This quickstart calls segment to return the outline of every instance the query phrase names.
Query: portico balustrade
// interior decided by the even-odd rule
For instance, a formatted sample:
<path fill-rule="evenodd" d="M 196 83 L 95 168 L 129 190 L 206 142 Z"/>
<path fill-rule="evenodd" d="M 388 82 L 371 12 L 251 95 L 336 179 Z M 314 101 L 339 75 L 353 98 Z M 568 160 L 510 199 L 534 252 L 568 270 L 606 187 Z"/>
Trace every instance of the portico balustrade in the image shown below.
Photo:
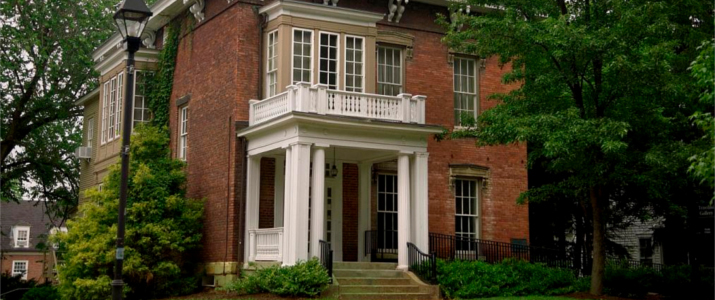
<path fill-rule="evenodd" d="M 406 94 L 400 94 L 396 96 L 391 96 L 333 90 L 328 90 L 326 85 L 315 85 L 311 87 L 308 83 L 299 83 L 288 86 L 286 91 L 263 100 L 251 100 L 249 122 L 251 126 L 263 123 L 293 111 L 314 113 L 322 115 L 329 115 L 353 117 L 409 123 L 425 124 L 425 102 L 426 96 Z"/>

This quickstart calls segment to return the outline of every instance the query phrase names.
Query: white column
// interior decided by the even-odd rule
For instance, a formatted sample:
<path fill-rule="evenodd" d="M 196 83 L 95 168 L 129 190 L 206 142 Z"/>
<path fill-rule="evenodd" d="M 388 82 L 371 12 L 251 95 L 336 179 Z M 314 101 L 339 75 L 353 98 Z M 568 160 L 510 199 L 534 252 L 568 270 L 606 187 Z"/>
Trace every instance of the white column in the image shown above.
<path fill-rule="evenodd" d="M 359 178 L 358 187 L 359 191 L 358 214 L 358 261 L 367 261 L 365 257 L 365 231 L 367 231 L 369 227 L 371 215 L 370 203 L 371 173 L 372 163 L 361 163 L 359 166 Z"/>
<path fill-rule="evenodd" d="M 286 186 L 290 191 L 290 197 L 286 199 L 286 207 L 290 215 L 290 222 L 284 223 L 284 228 L 286 228 L 290 236 L 286 254 L 289 258 L 284 261 L 284 265 L 292 265 L 299 260 L 308 260 L 308 203 L 310 179 L 310 144 L 302 143 L 298 142 L 290 145 L 291 149 L 291 154 L 289 171 L 290 183 Z"/>
<path fill-rule="evenodd" d="M 416 208 L 415 204 L 416 190 L 416 160 L 413 155 L 410 159 L 410 193 L 411 197 L 410 202 L 411 203 L 410 210 L 410 223 L 411 233 L 408 240 L 414 243 L 416 239 L 415 240 L 416 229 L 416 224 L 419 220 L 416 215 Z"/>
<path fill-rule="evenodd" d="M 284 198 L 285 176 L 285 164 L 284 166 L 285 157 L 277 156 L 275 159 L 274 189 L 274 227 L 278 228 L 283 227 L 284 209 Z"/>
<path fill-rule="evenodd" d="M 259 201 L 260 179 L 260 156 L 249 156 L 247 160 L 247 175 L 246 198 L 246 228 L 245 237 L 249 239 L 245 246 L 244 255 L 248 255 L 247 262 L 255 261 L 255 237 L 252 232 L 254 230 L 258 228 L 259 218 Z"/>
<path fill-rule="evenodd" d="M 398 183 L 398 264 L 397 269 L 402 270 L 408 270 L 407 243 L 409 241 L 410 233 L 410 162 L 409 155 L 405 153 L 398 153 L 397 165 L 398 173 L 397 177 Z"/>
<path fill-rule="evenodd" d="M 415 175 L 414 186 L 415 184 L 414 190 L 415 194 L 413 198 L 414 212 L 415 212 L 414 217 L 420 221 L 413 223 L 416 225 L 412 228 L 415 232 L 413 242 L 422 252 L 429 253 L 429 235 L 428 212 L 429 203 L 428 184 L 428 159 L 429 153 L 425 152 L 416 152 L 414 159 L 415 160 L 413 174 Z"/>
<path fill-rule="evenodd" d="M 311 200 L 312 204 L 311 213 L 311 224 L 310 228 L 311 236 L 311 256 L 319 257 L 320 253 L 320 247 L 319 240 L 324 239 L 324 226 L 325 196 L 325 178 L 324 174 L 325 164 L 325 147 L 316 146 L 313 151 L 312 167 L 313 171 L 312 182 L 312 191 Z"/>
<path fill-rule="evenodd" d="M 291 255 L 292 251 L 290 251 L 289 246 L 291 243 L 291 238 L 293 237 L 288 230 L 291 223 L 291 202 L 292 204 L 290 193 L 291 172 L 292 162 L 291 147 L 287 147 L 286 150 L 285 164 L 284 189 L 283 227 L 283 242 L 282 246 L 283 248 L 282 255 L 283 253 L 282 266 L 290 265 L 287 263 L 291 260 Z"/>

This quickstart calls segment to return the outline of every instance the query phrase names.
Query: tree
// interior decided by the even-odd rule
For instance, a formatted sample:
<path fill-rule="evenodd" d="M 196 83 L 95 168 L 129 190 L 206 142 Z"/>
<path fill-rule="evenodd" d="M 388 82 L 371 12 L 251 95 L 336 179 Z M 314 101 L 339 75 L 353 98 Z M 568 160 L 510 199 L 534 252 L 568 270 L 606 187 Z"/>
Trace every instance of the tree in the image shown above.
<path fill-rule="evenodd" d="M 200 246 L 204 202 L 185 198 L 185 183 L 184 162 L 170 158 L 169 139 L 164 130 L 154 126 L 138 126 L 132 136 L 130 151 L 130 171 L 126 215 L 126 241 L 123 271 L 126 284 L 125 292 L 130 299 L 142 299 L 172 296 L 193 291 L 199 286 L 194 256 Z M 68 222 L 68 232 L 58 234 L 65 264 L 59 268 L 60 279 L 60 293 L 66 299 L 107 299 L 111 293 L 110 284 L 113 272 L 120 178 L 120 166 L 116 163 L 105 178 L 102 191 L 94 189 L 87 192 L 88 201 L 80 205 L 78 216 Z"/>
<path fill-rule="evenodd" d="M 1 197 L 3 201 L 19 201 L 22 196 L 45 201 L 50 217 L 60 220 L 54 224 L 59 226 L 70 211 L 76 207 L 78 192 L 78 161 L 71 155 L 81 140 L 81 129 L 78 122 L 83 110 L 73 104 L 78 98 L 95 87 L 97 75 L 93 72 L 91 53 L 112 31 L 110 14 L 116 1 L 108 0 L 10 0 L 0 2 L 0 109 L 1 113 L 0 136 L 0 174 Z"/>
<path fill-rule="evenodd" d="M 691 117 L 694 123 L 705 132 L 700 142 L 702 143 L 705 150 L 691 157 L 691 164 L 689 171 L 702 182 L 709 185 L 711 188 L 715 188 L 715 120 L 712 109 L 709 111 L 697 111 Z M 701 51 L 698 57 L 691 65 L 691 71 L 693 76 L 696 80 L 696 85 L 701 89 L 700 102 L 705 105 L 710 104 L 715 102 L 715 39 L 704 42 L 701 46 Z"/>
<path fill-rule="evenodd" d="M 560 179 L 522 193 L 518 201 L 544 202 L 557 195 L 570 199 L 582 199 L 591 220 L 593 260 L 591 294 L 602 294 L 606 254 L 606 225 L 610 215 L 623 209 L 643 214 L 651 207 L 668 210 L 670 200 L 679 196 L 673 193 L 688 183 L 676 176 L 687 173 L 688 159 L 695 152 L 692 142 L 703 135 L 687 118 L 696 111 L 713 111 L 712 103 L 700 103 L 687 68 L 697 55 L 697 46 L 713 34 L 712 6 L 708 1 L 680 1 L 673 3 L 665 1 L 585 0 L 528 1 L 518 0 L 469 0 L 453 5 L 450 23 L 445 16 L 440 20 L 447 30 L 444 42 L 454 51 L 486 57 L 497 57 L 501 63 L 513 68 L 502 80 L 519 86 L 510 93 L 491 95 L 502 103 L 482 113 L 472 128 L 451 133 L 452 138 L 476 137 L 480 145 L 528 142 L 530 164 L 541 160 L 547 172 Z M 481 13 L 467 14 L 463 8 L 467 3 L 473 8 L 484 7 Z"/>

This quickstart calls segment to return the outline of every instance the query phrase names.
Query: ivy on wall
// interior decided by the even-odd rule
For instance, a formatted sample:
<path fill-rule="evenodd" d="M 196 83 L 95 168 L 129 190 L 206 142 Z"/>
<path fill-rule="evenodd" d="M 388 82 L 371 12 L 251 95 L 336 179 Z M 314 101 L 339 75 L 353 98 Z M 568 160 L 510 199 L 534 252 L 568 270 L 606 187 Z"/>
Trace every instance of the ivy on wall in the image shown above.
<path fill-rule="evenodd" d="M 180 28 L 180 23 L 176 21 L 169 23 L 165 28 L 167 31 L 166 38 L 159 56 L 158 69 L 152 81 L 149 85 L 149 90 L 148 105 L 154 116 L 150 124 L 166 130 L 169 124 L 169 113 L 170 103 L 173 85 L 173 78 L 175 67 L 175 63 L 178 51 Z"/>

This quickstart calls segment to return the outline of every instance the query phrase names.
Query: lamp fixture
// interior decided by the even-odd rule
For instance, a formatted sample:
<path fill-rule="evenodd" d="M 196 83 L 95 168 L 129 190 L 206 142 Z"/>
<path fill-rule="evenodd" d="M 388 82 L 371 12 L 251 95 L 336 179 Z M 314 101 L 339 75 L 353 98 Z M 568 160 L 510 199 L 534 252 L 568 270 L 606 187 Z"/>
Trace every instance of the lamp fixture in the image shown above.
<path fill-rule="evenodd" d="M 149 19 L 153 14 L 143 0 L 123 0 L 118 6 L 118 8 L 113 17 L 116 26 L 123 39 L 127 41 L 134 39 L 140 39 Z"/>
<path fill-rule="evenodd" d="M 334 151 L 334 155 L 333 156 L 334 160 L 329 174 L 331 178 L 333 178 L 337 177 L 338 173 L 338 170 L 336 166 L 336 149 L 337 148 L 333 147 Z"/>

